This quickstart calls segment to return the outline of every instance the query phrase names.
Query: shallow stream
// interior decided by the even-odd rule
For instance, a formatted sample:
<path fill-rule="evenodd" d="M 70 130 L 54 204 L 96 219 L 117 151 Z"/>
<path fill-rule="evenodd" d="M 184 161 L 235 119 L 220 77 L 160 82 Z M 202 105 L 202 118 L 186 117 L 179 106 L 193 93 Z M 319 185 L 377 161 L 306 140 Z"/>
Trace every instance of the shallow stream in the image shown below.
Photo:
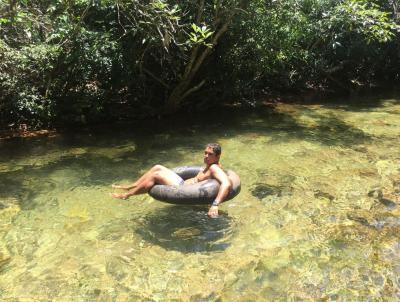
<path fill-rule="evenodd" d="M 400 294 L 400 100 L 376 97 L 366 101 L 355 100 L 323 104 L 278 104 L 275 109 L 268 107 L 248 111 L 238 110 L 183 122 L 153 125 L 151 130 L 131 125 L 121 129 L 6 141 L 0 141 L 0 301 L 335 301 L 399 301 Z M 218 142 L 223 146 L 222 166 L 236 171 L 242 179 L 242 191 L 236 198 L 222 205 L 219 219 L 207 218 L 207 207 L 175 206 L 156 201 L 147 195 L 133 196 L 128 201 L 110 198 L 111 184 L 131 181 L 156 163 L 170 167 L 201 164 L 203 147 L 207 142 Z"/>

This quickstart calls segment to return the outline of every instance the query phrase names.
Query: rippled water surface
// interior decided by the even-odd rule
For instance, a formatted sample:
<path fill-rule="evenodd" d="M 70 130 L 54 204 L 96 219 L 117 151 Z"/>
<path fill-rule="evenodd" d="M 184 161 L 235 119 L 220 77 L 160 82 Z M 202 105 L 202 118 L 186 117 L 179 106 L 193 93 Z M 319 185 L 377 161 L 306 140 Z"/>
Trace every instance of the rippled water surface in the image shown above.
<path fill-rule="evenodd" d="M 375 98 L 367 102 L 347 102 L 319 105 L 279 105 L 274 109 L 264 108 L 251 112 L 237 111 L 225 117 L 221 114 L 189 122 L 154 126 L 152 130 L 128 126 L 124 129 L 0 142 L 0 301 L 7 301 L 354 301 L 398 301 L 400 297 L 400 156 L 399 152 L 400 124 L 400 100 Z M 174 206 L 156 201 L 147 195 L 135 196 L 125 201 L 110 198 L 111 184 L 132 180 L 158 162 L 170 167 L 201 164 L 203 145 L 214 140 L 223 146 L 222 162 L 224 167 L 235 170 L 242 179 L 242 192 L 233 200 L 222 205 L 220 218 L 208 219 L 206 207 Z"/>

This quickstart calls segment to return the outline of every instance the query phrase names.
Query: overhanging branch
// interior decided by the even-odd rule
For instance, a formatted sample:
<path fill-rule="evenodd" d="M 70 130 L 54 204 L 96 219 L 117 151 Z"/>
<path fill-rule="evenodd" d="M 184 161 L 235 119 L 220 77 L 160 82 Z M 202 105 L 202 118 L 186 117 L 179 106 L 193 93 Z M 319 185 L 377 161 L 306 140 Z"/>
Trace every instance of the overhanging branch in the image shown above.
<path fill-rule="evenodd" d="M 163 86 L 168 89 L 170 89 L 170 87 L 163 81 L 152 73 L 147 69 L 143 67 L 142 66 L 142 70 Z"/>
<path fill-rule="evenodd" d="M 187 97 L 192 93 L 199 90 L 205 83 L 207 81 L 203 80 L 199 83 L 199 84 L 186 91 L 181 98 L 181 100 L 185 99 Z"/>

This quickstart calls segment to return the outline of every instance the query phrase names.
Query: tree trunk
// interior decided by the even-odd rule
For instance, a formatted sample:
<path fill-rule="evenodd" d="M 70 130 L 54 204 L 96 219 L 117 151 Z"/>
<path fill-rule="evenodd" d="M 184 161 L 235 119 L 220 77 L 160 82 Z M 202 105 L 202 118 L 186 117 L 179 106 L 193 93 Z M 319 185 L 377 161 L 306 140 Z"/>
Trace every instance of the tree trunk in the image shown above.
<path fill-rule="evenodd" d="M 212 52 L 221 37 L 227 30 L 232 21 L 233 18 L 237 13 L 239 9 L 243 9 L 248 3 L 248 1 L 244 0 L 235 8 L 230 9 L 230 15 L 224 19 L 226 20 L 221 23 L 221 17 L 223 13 L 219 7 L 216 8 L 216 12 L 214 24 L 219 29 L 216 29 L 211 42 L 211 47 L 201 46 L 196 46 L 191 50 L 190 59 L 186 65 L 184 74 L 178 83 L 174 88 L 167 99 L 165 105 L 164 112 L 168 114 L 174 113 L 178 110 L 182 103 L 189 95 L 198 90 L 206 83 L 204 79 L 199 83 L 192 87 L 192 82 L 205 60 Z M 201 1 L 199 7 L 198 17 L 196 18 L 198 23 L 200 23 L 205 1 Z"/>

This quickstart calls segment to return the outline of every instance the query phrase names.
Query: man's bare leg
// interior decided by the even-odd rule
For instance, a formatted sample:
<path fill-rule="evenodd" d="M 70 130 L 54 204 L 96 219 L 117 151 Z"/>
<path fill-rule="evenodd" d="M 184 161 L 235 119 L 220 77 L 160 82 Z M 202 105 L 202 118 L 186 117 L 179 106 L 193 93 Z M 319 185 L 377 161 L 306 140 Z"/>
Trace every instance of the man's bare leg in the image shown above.
<path fill-rule="evenodd" d="M 126 199 L 133 195 L 137 195 L 147 193 L 149 190 L 154 184 L 155 183 L 151 181 L 151 179 L 147 180 L 149 181 L 144 181 L 143 184 L 139 184 L 135 187 L 126 193 L 112 193 L 111 196 L 115 198 Z M 153 184 L 153 185 L 150 184 L 154 183 Z"/>
<path fill-rule="evenodd" d="M 146 173 L 134 183 L 135 186 L 129 191 L 126 193 L 114 193 L 110 195 L 115 198 L 126 199 L 131 196 L 134 195 L 142 194 L 146 193 L 156 184 L 173 185 L 177 185 L 176 180 L 175 174 L 170 170 L 160 165 L 156 165 Z"/>
<path fill-rule="evenodd" d="M 114 184 L 113 183 L 112 188 L 119 189 L 129 190 L 135 187 L 141 182 L 145 179 L 152 173 L 161 169 L 166 167 L 164 167 L 160 165 L 155 165 L 148 171 L 143 175 L 136 181 L 133 183 L 125 185 L 120 185 Z"/>
<path fill-rule="evenodd" d="M 112 188 L 118 189 L 122 189 L 127 190 L 131 189 L 136 186 L 136 181 L 135 183 L 124 185 L 122 185 L 112 184 Z"/>

